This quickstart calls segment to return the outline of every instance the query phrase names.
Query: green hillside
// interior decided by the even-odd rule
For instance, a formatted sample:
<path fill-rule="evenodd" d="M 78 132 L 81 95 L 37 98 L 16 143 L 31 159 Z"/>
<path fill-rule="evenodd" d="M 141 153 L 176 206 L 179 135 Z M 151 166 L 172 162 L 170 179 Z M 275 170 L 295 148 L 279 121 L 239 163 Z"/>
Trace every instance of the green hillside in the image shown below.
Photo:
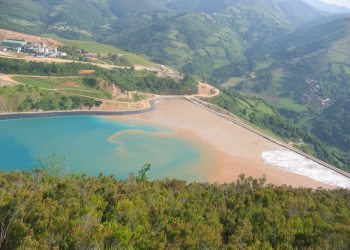
<path fill-rule="evenodd" d="M 90 53 L 98 54 L 102 56 L 103 57 L 107 55 L 108 54 L 115 54 L 119 56 L 123 59 L 124 59 L 127 64 L 133 65 L 137 64 L 147 66 L 153 66 L 154 64 L 149 58 L 143 55 L 138 55 L 134 53 L 128 52 L 120 49 L 114 46 L 98 43 L 91 41 L 76 40 L 60 39 L 60 40 L 64 45 L 73 47 L 80 50 L 84 50 L 89 52 Z"/>
<path fill-rule="evenodd" d="M 224 70 L 226 66 L 234 69 L 234 65 L 245 68 L 249 66 L 249 60 L 246 55 L 250 50 L 272 41 L 278 37 L 291 31 L 298 25 L 322 14 L 300 1 L 276 1 L 272 0 L 254 1 L 219 1 L 214 4 L 209 0 L 191 1 L 171 1 L 168 6 L 172 11 L 164 11 L 153 14 L 145 13 L 141 15 L 127 15 L 119 20 L 114 24 L 113 28 L 119 35 L 108 40 L 100 38 L 108 43 L 116 43 L 121 47 L 140 52 L 150 56 L 157 61 L 176 66 L 180 70 L 202 76 L 206 73 L 210 75 L 217 71 Z"/>
<path fill-rule="evenodd" d="M 322 99 L 331 98 L 333 101 L 349 97 L 350 93 L 350 85 L 348 84 L 350 77 L 350 53 L 348 52 L 350 47 L 350 17 L 342 18 L 311 27 L 303 28 L 275 42 L 270 47 L 265 47 L 265 57 L 256 62 L 253 68 L 255 78 L 250 78 L 250 72 L 245 72 L 245 80 L 237 88 L 244 89 L 253 92 L 262 96 L 267 95 L 274 97 L 290 98 L 296 102 L 312 105 L 313 104 L 318 105 Z"/>
<path fill-rule="evenodd" d="M 223 85 L 227 88 L 233 88 L 244 93 L 260 97 L 266 100 L 277 109 L 280 114 L 303 129 L 316 135 L 319 139 L 335 148 L 333 154 L 338 154 L 345 166 L 349 166 L 348 150 L 350 146 L 349 138 L 350 132 L 343 125 L 349 112 L 344 106 L 350 95 L 350 17 L 346 15 L 339 15 L 320 20 L 300 28 L 293 32 L 260 49 L 265 55 L 254 63 L 252 73 L 248 71 L 240 75 L 240 81 L 230 86 L 230 81 Z"/>
<path fill-rule="evenodd" d="M 35 33 L 43 33 L 54 34 L 67 38 L 93 40 L 118 46 L 129 51 L 135 51 L 149 56 L 158 62 L 171 65 L 188 73 L 192 73 L 202 76 L 206 73 L 210 74 L 217 70 L 225 70 L 232 65 L 242 65 L 246 67 L 247 57 L 246 52 L 262 44 L 270 42 L 280 36 L 294 30 L 296 26 L 320 16 L 321 13 L 299 0 L 223 0 L 214 2 L 207 0 L 199 0 L 185 1 L 181 0 L 141 1 L 120 0 L 116 1 L 109 0 L 99 1 L 86 0 L 82 1 L 72 0 L 57 1 L 51 0 L 45 0 L 37 1 L 33 0 L 15 1 L 5 0 L 0 3 L 0 27 Z"/>
<path fill-rule="evenodd" d="M 0 111 L 5 112 L 43 110 L 59 110 L 76 109 L 86 107 L 90 107 L 101 104 L 100 99 L 110 99 L 112 98 L 109 86 L 113 85 L 122 91 L 141 91 L 149 93 L 166 94 L 192 94 L 197 92 L 197 82 L 191 76 L 185 76 L 181 81 L 158 77 L 154 74 L 149 72 L 139 72 L 132 69 L 120 69 L 106 70 L 90 64 L 74 63 L 64 63 L 60 64 L 35 62 L 26 62 L 22 60 L 0 58 L 0 73 L 9 74 L 17 74 L 16 80 L 25 85 L 15 86 L 0 87 L 0 101 L 1 99 Z M 84 76 L 78 73 L 81 70 L 92 70 L 94 73 Z"/>
<path fill-rule="evenodd" d="M 350 192 L 346 190 L 327 191 L 323 190 L 297 189 L 264 185 L 264 179 L 256 180 L 242 176 L 236 183 L 222 185 L 193 183 L 189 184 L 179 180 L 146 181 L 145 171 L 136 176 L 131 175 L 127 180 L 121 181 L 105 176 L 93 177 L 77 174 L 62 176 L 56 167 L 63 161 L 56 157 L 56 164 L 44 161 L 43 169 L 30 172 L 0 173 L 1 190 L 0 195 L 0 216 L 5 233 L 1 235 L 0 249 L 224 249 L 350 249 Z"/>
<path fill-rule="evenodd" d="M 318 118 L 314 120 L 313 125 L 313 129 L 314 133 L 324 140 L 329 142 L 336 147 L 340 147 L 348 153 L 349 153 L 350 143 L 350 115 L 349 111 L 350 103 L 350 98 L 345 100 L 337 101 L 335 104 L 324 110 Z"/>
<path fill-rule="evenodd" d="M 59 40 L 64 44 L 70 46 L 74 46 L 78 49 L 86 50 L 87 51 L 91 53 L 102 54 L 114 53 L 119 54 L 124 54 L 128 53 L 120 49 L 110 45 L 100 44 L 92 41 L 72 40 L 64 39 Z"/>
<path fill-rule="evenodd" d="M 100 106 L 104 100 L 115 100 L 115 92 L 139 91 L 149 93 L 174 95 L 181 94 L 188 95 L 198 93 L 198 79 L 206 79 L 220 90 L 220 95 L 206 100 L 231 112 L 253 127 L 284 142 L 346 171 L 350 170 L 350 14 L 333 15 L 318 10 L 300 0 L 0 0 L 0 28 L 55 37 L 64 43 L 71 59 L 80 60 L 80 49 L 100 55 L 93 60 L 127 66 L 132 64 L 155 65 L 151 62 L 169 65 L 184 73 L 184 78 L 180 81 L 159 77 L 153 72 L 136 71 L 132 68 L 106 70 L 88 63 L 46 63 L 0 58 L 0 74 L 17 74 L 14 79 L 22 84 L 0 87 L 0 112 L 47 111 L 80 109 Z M 266 178 L 255 179 L 241 175 L 236 182 L 223 184 L 190 183 L 180 180 L 148 180 L 147 175 L 153 166 L 145 164 L 138 173 L 130 173 L 128 179 L 118 180 L 113 176 L 94 176 L 70 171 L 63 157 L 53 154 L 39 160 L 37 168 L 30 171 L 0 172 L 0 250 L 63 249 L 209 249 L 240 250 L 303 249 L 350 250 L 350 190 L 296 188 L 266 184 Z M 144 96 L 138 93 L 130 97 L 131 101 L 141 100 Z M 80 70 L 90 70 L 90 75 L 82 75 Z"/>

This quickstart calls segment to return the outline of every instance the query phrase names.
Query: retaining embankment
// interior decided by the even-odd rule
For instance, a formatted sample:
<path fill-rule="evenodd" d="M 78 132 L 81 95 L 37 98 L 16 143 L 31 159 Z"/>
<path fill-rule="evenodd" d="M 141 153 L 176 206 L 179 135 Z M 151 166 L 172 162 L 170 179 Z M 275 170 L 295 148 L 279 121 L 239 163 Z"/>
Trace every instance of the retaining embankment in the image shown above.
<path fill-rule="evenodd" d="M 350 173 L 340 169 L 314 157 L 300 150 L 278 140 L 252 127 L 246 123 L 236 116 L 229 112 L 216 105 L 203 101 L 195 97 L 187 97 L 186 100 L 211 112 L 225 119 L 230 122 L 231 122 L 248 130 L 268 140 L 284 148 L 292 151 L 327 168 L 332 170 L 350 179 Z"/>
<path fill-rule="evenodd" d="M 29 112 L 24 112 L 4 113 L 0 114 L 0 120 L 11 120 L 15 119 L 34 118 L 54 117 L 73 116 L 106 116 L 127 115 L 131 115 L 140 114 L 148 112 L 155 110 L 155 105 L 158 100 L 154 99 L 150 101 L 150 107 L 143 109 L 134 110 L 116 111 L 103 111 L 81 110 L 59 111 L 51 111 Z"/>

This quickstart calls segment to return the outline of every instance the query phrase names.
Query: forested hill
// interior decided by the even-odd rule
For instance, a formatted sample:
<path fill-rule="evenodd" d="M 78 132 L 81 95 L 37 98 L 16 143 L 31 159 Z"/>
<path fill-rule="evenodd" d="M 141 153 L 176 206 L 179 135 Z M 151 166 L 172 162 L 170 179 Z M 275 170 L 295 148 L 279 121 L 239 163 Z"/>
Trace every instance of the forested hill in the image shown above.
<path fill-rule="evenodd" d="M 238 65 L 243 64 L 247 60 L 246 53 L 249 49 L 268 43 L 280 36 L 294 30 L 298 26 L 324 14 L 299 0 L 192 0 L 188 1 L 180 0 L 108 0 L 104 1 L 78 0 L 65 0 L 61 1 L 51 0 L 2 0 L 0 4 L 0 26 L 5 28 L 34 33 L 54 34 L 68 38 L 80 38 L 96 40 L 105 43 L 113 44 L 125 49 L 143 53 L 162 63 L 175 66 L 179 69 L 187 72 L 202 75 L 232 64 Z"/>
<path fill-rule="evenodd" d="M 263 179 L 259 180 L 248 179 L 241 177 L 236 183 L 221 185 L 200 184 L 196 183 L 187 184 L 183 181 L 173 180 L 147 181 L 144 170 L 137 176 L 132 176 L 123 182 L 101 175 L 97 178 L 80 175 L 61 177 L 38 170 L 33 172 L 0 173 L 0 218 L 1 222 L 0 249 L 114 249 L 293 249 L 350 249 L 350 191 L 346 190 L 324 191 L 326 190 L 294 189 L 286 186 L 282 187 L 266 186 Z"/>
<path fill-rule="evenodd" d="M 277 94 L 280 96 L 292 98 L 299 103 L 312 103 L 317 102 L 322 99 L 330 98 L 334 101 L 350 97 L 350 86 L 349 82 L 350 78 L 350 55 L 349 51 L 350 37 L 350 15 L 337 15 L 316 21 L 298 29 L 294 32 L 274 41 L 267 50 L 269 55 L 260 61 L 255 68 L 257 77 L 254 79 L 252 88 L 257 92 L 265 92 Z"/>
<path fill-rule="evenodd" d="M 350 16 L 346 14 L 338 14 L 316 19 L 288 34 L 272 42 L 267 46 L 256 48 L 251 70 L 238 74 L 231 79 L 229 67 L 226 71 L 221 71 L 219 75 L 224 87 L 237 90 L 242 93 L 263 98 L 278 111 L 278 113 L 288 119 L 288 123 L 296 125 L 305 132 L 313 134 L 324 143 L 329 145 L 328 154 L 335 155 L 334 159 L 338 159 L 344 168 L 349 169 L 350 160 L 349 156 L 350 143 L 349 139 L 350 131 L 342 125 L 349 115 L 349 109 L 344 109 L 344 105 L 350 97 L 350 55 L 349 51 L 350 37 Z"/>
<path fill-rule="evenodd" d="M 324 110 L 318 118 L 314 120 L 312 125 L 314 133 L 320 138 L 325 141 L 329 141 L 330 144 L 336 147 L 342 148 L 345 152 L 350 153 L 349 148 L 350 150 L 350 114 L 349 110 L 350 104 L 350 99 L 343 100 L 338 100 L 335 104 Z M 348 164 L 350 167 L 350 160 Z"/>

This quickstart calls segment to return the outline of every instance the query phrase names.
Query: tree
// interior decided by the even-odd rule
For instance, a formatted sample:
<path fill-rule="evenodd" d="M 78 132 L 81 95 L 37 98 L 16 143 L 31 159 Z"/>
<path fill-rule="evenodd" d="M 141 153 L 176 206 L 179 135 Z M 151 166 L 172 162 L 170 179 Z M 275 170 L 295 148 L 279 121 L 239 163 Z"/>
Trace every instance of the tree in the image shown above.
<path fill-rule="evenodd" d="M 141 182 L 146 181 L 147 181 L 147 171 L 148 173 L 151 169 L 151 165 L 152 164 L 148 163 L 144 165 L 138 173 L 138 180 L 143 181 Z"/>
<path fill-rule="evenodd" d="M 40 158 L 39 158 L 38 162 L 39 160 L 40 169 L 42 169 L 46 175 L 54 177 L 60 177 L 63 175 L 65 166 L 66 158 L 63 156 L 59 156 L 55 154 L 53 154 L 46 157 Z"/>

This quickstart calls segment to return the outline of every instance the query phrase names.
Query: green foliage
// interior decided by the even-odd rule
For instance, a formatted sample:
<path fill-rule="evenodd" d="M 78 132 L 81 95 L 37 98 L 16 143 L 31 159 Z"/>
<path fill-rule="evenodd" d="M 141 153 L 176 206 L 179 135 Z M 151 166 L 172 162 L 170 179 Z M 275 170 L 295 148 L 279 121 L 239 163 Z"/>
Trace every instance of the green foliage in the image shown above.
<path fill-rule="evenodd" d="M 106 70 L 90 64 L 76 63 L 61 63 L 63 64 L 48 63 L 26 62 L 22 60 L 19 60 L 0 58 L 0 72 L 10 74 L 23 74 L 47 76 L 79 76 L 79 70 L 94 70 L 95 74 L 83 81 L 91 87 L 90 84 L 95 85 L 98 79 L 105 80 L 125 90 L 134 91 L 136 90 L 161 94 L 192 94 L 197 92 L 197 83 L 194 78 L 188 75 L 184 76 L 183 80 L 178 81 L 171 79 L 159 77 L 152 73 L 146 72 L 137 72 L 132 69 L 118 69 Z M 40 82 L 40 79 L 36 81 Z"/>
<path fill-rule="evenodd" d="M 99 89 L 98 80 L 94 78 L 90 78 L 86 79 L 81 77 L 69 77 L 65 78 L 61 77 L 45 77 L 41 78 L 30 76 L 17 76 L 12 79 L 23 84 L 29 85 L 34 87 L 38 87 L 40 89 L 49 89 L 60 90 L 61 93 L 74 94 L 78 94 L 83 95 L 89 97 L 105 99 L 111 99 L 111 95 L 108 91 L 103 89 Z M 83 84 L 88 81 L 93 86 L 88 86 L 88 84 Z"/>
<path fill-rule="evenodd" d="M 55 154 L 53 154 L 46 157 L 39 158 L 39 169 L 43 171 L 47 176 L 56 177 L 60 177 L 62 176 L 66 166 L 65 167 L 66 158 L 62 156 L 59 156 Z"/>
<path fill-rule="evenodd" d="M 151 164 L 147 163 L 148 164 L 145 164 L 139 172 L 138 179 L 141 181 L 146 181 L 147 179 L 147 174 L 151 169 Z"/>
<path fill-rule="evenodd" d="M 101 59 L 108 62 L 109 61 L 118 65 L 122 65 L 129 66 L 134 64 L 138 64 L 148 66 L 155 65 L 147 57 L 143 55 L 139 55 L 129 52 L 120 49 L 113 46 L 109 45 L 102 44 L 91 41 L 69 40 L 65 39 L 60 41 L 66 45 L 62 48 L 60 50 L 64 51 L 74 58 L 78 58 L 77 50 L 83 50 L 92 53 L 100 55 L 99 59 Z"/>
<path fill-rule="evenodd" d="M 83 84 L 84 84 L 90 87 L 95 88 L 98 86 L 98 80 L 95 78 L 83 78 Z"/>
<path fill-rule="evenodd" d="M 58 3 L 51 0 L 43 0 L 39 3 L 32 0 L 19 1 L 15 3 L 8 1 L 3 2 L 0 12 L 0 20 L 1 26 L 18 30 L 46 34 L 53 33 L 61 37 L 74 39 L 93 40 L 104 43 L 117 45 L 125 50 L 138 52 L 149 56 L 157 61 L 172 65 L 189 73 L 195 73 L 202 76 L 207 72 L 211 74 L 214 70 L 224 68 L 234 63 L 242 64 L 248 59 L 246 54 L 255 52 L 262 44 L 266 44 L 294 29 L 294 27 L 321 15 L 321 13 L 301 1 L 291 0 L 280 1 L 276 0 L 247 1 L 239 0 L 231 0 L 227 1 L 219 0 L 214 3 L 209 0 L 193 0 L 189 1 L 179 0 L 143 0 L 142 2 L 133 0 L 107 0 L 98 2 L 98 9 L 94 1 L 64 0 Z M 63 41 L 68 44 L 99 53 L 119 53 L 109 46 L 102 46 L 89 42 L 82 41 L 78 42 Z M 129 62 L 136 57 L 128 57 Z"/>
<path fill-rule="evenodd" d="M 87 51 L 91 53 L 100 54 L 106 54 L 110 53 L 123 54 L 128 53 L 115 47 L 109 45 L 99 44 L 92 41 L 69 40 L 60 40 L 67 46 L 77 49 Z"/>
<path fill-rule="evenodd" d="M 263 68 L 253 64 L 255 77 L 248 80 L 243 84 L 236 85 L 235 89 L 240 91 L 258 96 L 267 100 L 275 107 L 279 114 L 286 118 L 289 123 L 295 123 L 299 130 L 303 130 L 319 141 L 317 148 L 310 151 L 336 165 L 349 169 L 349 133 L 346 128 L 348 112 L 344 105 L 350 97 L 350 88 L 349 47 L 350 35 L 349 31 L 350 21 L 348 16 L 338 15 L 340 16 L 330 16 L 322 20 L 317 20 L 310 24 L 299 28 L 295 32 L 281 38 L 272 43 L 270 47 L 261 47 L 261 52 L 265 54 L 270 53 L 268 57 L 259 59 L 259 64 L 266 64 Z M 323 153 L 316 152 L 322 148 L 326 149 Z M 310 150 L 310 146 L 303 146 L 305 150 Z M 309 142 L 315 140 L 308 138 Z M 325 105 L 324 100 L 329 100 Z M 285 134 L 290 132 L 277 133 Z"/>
<path fill-rule="evenodd" d="M 350 120 L 350 114 L 349 110 L 350 104 L 350 99 L 348 99 L 339 101 L 333 105 L 323 111 L 319 117 L 314 120 L 312 128 L 313 132 L 321 139 L 328 142 L 332 145 L 340 148 L 346 151 L 350 149 L 350 126 L 349 128 Z"/>
<path fill-rule="evenodd" d="M 65 110 L 80 109 L 88 107 L 89 108 L 96 106 L 100 106 L 101 102 L 90 98 L 78 96 L 65 95 L 57 92 L 49 91 L 28 86 L 18 85 L 20 86 L 8 87 L 4 87 L 0 88 L 0 96 L 3 100 L 0 106 L 0 110 L 4 112 L 18 112 L 38 110 L 50 111 L 55 110 Z"/>
<path fill-rule="evenodd" d="M 89 98 L 78 96 L 65 96 L 61 94 L 52 94 L 47 92 L 42 95 L 36 100 L 31 95 L 27 96 L 24 100 L 19 106 L 15 108 L 15 111 L 19 111 L 21 112 L 26 111 L 45 110 L 43 111 L 64 110 L 76 110 L 84 108 L 91 108 L 95 106 L 99 107 L 102 103 L 99 101 Z"/>
<path fill-rule="evenodd" d="M 193 94 L 197 92 L 197 83 L 194 78 L 188 75 L 184 76 L 183 80 L 178 81 L 155 76 L 155 75 L 151 73 L 143 72 L 141 76 L 137 74 L 132 70 L 128 70 L 118 69 L 120 70 L 100 71 L 96 74 L 99 78 L 107 80 L 108 82 L 116 84 L 119 87 L 126 90 L 133 91 L 137 90 L 145 92 L 155 93 L 162 94 Z"/>
<path fill-rule="evenodd" d="M 73 76 L 78 75 L 80 70 L 98 70 L 99 68 L 90 64 L 84 63 L 53 63 L 31 62 L 27 62 L 23 60 L 8 59 L 4 58 L 0 58 L 0 72 L 7 74 L 23 74 L 32 75 L 55 76 Z"/>
<path fill-rule="evenodd" d="M 97 178 L 82 175 L 53 178 L 44 174 L 40 171 L 28 172 L 0 173 L 0 218 L 3 228 L 7 228 L 6 233 L 1 234 L 0 249 L 168 249 L 349 249 L 350 225 L 350 194 L 348 190 L 326 190 L 295 189 L 287 187 L 264 186 L 264 179 L 256 180 L 242 176 L 235 183 L 222 185 L 193 183 L 189 184 L 179 180 L 166 180 L 137 182 L 131 177 L 123 182 L 101 175 Z"/>

